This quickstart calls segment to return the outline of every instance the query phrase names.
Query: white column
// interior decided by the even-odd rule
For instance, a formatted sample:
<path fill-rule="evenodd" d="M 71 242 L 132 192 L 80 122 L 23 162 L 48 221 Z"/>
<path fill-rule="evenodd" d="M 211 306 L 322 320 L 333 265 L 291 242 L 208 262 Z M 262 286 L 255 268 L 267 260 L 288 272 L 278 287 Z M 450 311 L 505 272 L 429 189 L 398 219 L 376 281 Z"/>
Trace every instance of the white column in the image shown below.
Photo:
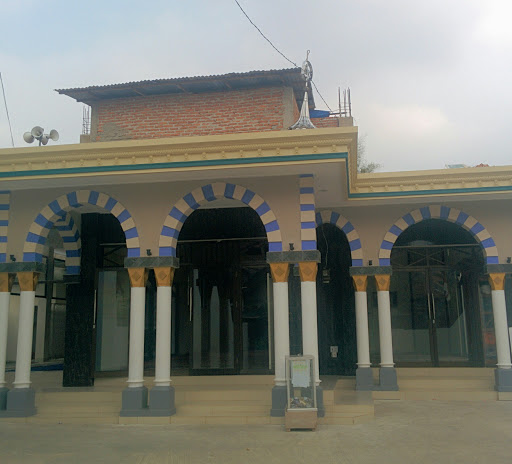
<path fill-rule="evenodd" d="M 13 383 L 14 388 L 29 388 L 31 383 L 30 379 L 32 352 L 33 329 L 35 298 L 35 291 L 23 291 L 22 289 L 20 296 L 19 324 L 18 328 L 17 351 L 16 358 L 15 379 Z"/>
<path fill-rule="evenodd" d="M 172 286 L 158 286 L 157 291 L 156 337 L 155 373 L 155 386 L 170 386 L 171 381 L 170 376 L 171 354 L 171 312 L 172 290 Z"/>
<path fill-rule="evenodd" d="M 368 368 L 371 366 L 370 361 L 369 338 L 368 323 L 367 298 L 367 291 L 356 291 L 355 294 L 356 330 L 357 342 L 357 363 L 359 368 Z"/>
<path fill-rule="evenodd" d="M 143 375 L 144 371 L 144 342 L 145 320 L 145 291 L 146 273 L 144 268 L 128 268 L 130 278 L 131 286 L 130 319 L 129 348 L 128 385 L 131 388 L 143 387 L 144 383 Z"/>
<path fill-rule="evenodd" d="M 494 322 L 497 356 L 497 367 L 501 369 L 510 369 L 512 366 L 508 327 L 506 310 L 506 306 L 504 289 L 505 275 L 502 273 L 494 273 L 489 275 L 492 289 L 492 301 Z"/>
<path fill-rule="evenodd" d="M 302 331 L 303 353 L 305 355 L 310 355 L 314 357 L 315 379 L 316 385 L 320 384 L 319 374 L 318 345 L 317 312 L 316 281 L 301 281 L 301 300 L 302 322 Z M 316 262 L 312 264 L 316 266 Z"/>
<path fill-rule="evenodd" d="M 378 311 L 379 327 L 381 367 L 394 367 L 393 357 L 392 336 L 389 290 L 390 280 L 391 275 L 375 275 L 378 292 Z"/>
<path fill-rule="evenodd" d="M 274 331 L 275 365 L 275 385 L 286 386 L 285 357 L 290 354 L 289 341 L 289 312 L 288 289 L 288 282 L 273 282 L 274 314 Z"/>
<path fill-rule="evenodd" d="M 8 318 L 10 296 L 10 292 L 6 292 L 2 291 L 0 294 L 0 388 L 5 387 L 6 383 L 5 378 L 6 357 L 7 351 Z"/>

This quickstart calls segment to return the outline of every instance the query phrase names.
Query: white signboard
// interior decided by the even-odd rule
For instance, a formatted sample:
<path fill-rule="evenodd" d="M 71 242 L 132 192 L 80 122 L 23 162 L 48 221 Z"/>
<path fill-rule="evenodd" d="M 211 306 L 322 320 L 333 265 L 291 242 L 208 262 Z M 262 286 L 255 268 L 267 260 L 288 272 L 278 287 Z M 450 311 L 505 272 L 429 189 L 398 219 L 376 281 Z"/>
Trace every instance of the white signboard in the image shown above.
<path fill-rule="evenodd" d="M 304 387 L 305 388 L 310 387 L 310 376 L 311 372 L 309 360 L 291 360 L 291 382 L 293 387 L 296 388 Z"/>

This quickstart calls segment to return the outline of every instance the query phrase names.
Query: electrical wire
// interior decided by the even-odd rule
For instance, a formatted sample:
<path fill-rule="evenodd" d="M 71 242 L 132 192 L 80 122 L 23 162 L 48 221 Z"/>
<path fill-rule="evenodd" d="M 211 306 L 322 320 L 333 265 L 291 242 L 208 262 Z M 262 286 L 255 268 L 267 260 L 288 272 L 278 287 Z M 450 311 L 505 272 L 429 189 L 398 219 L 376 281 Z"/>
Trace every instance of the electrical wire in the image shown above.
<path fill-rule="evenodd" d="M 255 24 L 244 10 L 238 1 L 239 0 L 235 0 L 235 2 L 248 20 L 256 29 L 259 33 L 280 55 L 297 68 L 301 68 L 296 63 L 291 60 L 274 45 L 263 33 L 256 24 Z M 331 113 L 334 113 L 330 107 L 318 89 L 316 85 L 312 79 L 311 81 L 316 91 L 320 97 Z"/>
<path fill-rule="evenodd" d="M 2 89 L 3 96 L 6 113 L 10 132 L 12 146 L 13 148 L 15 147 L 14 142 L 11 124 L 7 105 L 4 87 L 1 71 L 0 74 L 0 81 Z"/>
<path fill-rule="evenodd" d="M 290 63 L 296 67 L 299 68 L 301 67 L 284 55 L 263 33 L 255 23 L 254 23 L 243 9 L 239 2 L 235 0 L 236 3 L 242 12 L 253 26 L 255 27 L 260 34 L 277 52 Z"/>

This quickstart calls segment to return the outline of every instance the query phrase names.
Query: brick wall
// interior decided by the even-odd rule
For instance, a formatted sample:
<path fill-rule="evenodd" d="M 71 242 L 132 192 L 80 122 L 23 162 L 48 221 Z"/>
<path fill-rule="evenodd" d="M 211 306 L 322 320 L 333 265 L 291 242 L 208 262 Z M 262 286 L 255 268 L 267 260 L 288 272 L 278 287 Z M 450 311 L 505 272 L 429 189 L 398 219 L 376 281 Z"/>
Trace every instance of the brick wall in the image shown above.
<path fill-rule="evenodd" d="M 146 96 L 106 100 L 94 103 L 91 132 L 91 141 L 100 141 L 200 135 L 269 131 L 288 129 L 288 122 L 294 119 L 294 114 L 297 110 L 291 89 L 281 88 L 261 88 L 248 90 L 194 94 Z"/>
<path fill-rule="evenodd" d="M 339 127 L 339 118 L 335 117 L 329 117 L 325 118 L 311 118 L 311 120 L 313 124 L 316 128 Z"/>

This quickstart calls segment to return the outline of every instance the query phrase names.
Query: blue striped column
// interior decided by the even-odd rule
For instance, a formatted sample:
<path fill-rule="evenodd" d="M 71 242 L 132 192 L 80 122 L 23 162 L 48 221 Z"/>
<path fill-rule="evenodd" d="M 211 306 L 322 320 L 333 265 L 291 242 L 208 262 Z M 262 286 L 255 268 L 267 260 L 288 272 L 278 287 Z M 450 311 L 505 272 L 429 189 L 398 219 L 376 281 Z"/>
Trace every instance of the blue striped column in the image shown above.
<path fill-rule="evenodd" d="M 315 204 L 314 183 L 314 178 L 312 174 L 302 174 L 299 176 L 300 208 L 301 232 L 301 246 L 303 251 L 317 249 L 316 230 Z"/>
<path fill-rule="evenodd" d="M 7 252 L 7 244 L 8 230 L 9 220 L 10 198 L 10 191 L 0 191 L 0 263 L 6 262 Z"/>
<path fill-rule="evenodd" d="M 71 275 L 80 275 L 81 253 L 81 241 L 79 232 L 73 219 L 69 213 L 68 213 L 55 222 L 55 226 L 62 238 L 66 255 L 66 274 Z"/>

